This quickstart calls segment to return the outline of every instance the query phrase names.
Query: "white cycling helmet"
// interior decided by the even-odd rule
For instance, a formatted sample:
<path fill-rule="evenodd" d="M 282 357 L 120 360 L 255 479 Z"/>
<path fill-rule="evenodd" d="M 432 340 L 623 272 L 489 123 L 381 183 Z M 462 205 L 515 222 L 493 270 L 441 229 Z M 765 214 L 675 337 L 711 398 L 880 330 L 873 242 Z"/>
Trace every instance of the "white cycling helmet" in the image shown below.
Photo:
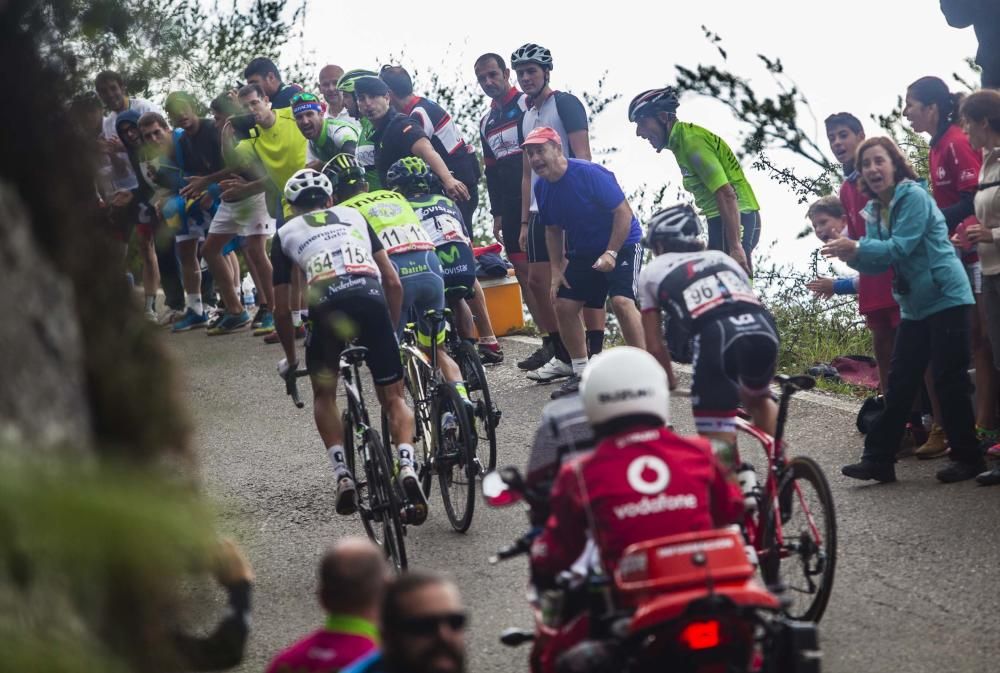
<path fill-rule="evenodd" d="M 304 197 L 308 198 L 314 194 L 318 200 L 320 191 L 326 198 L 333 195 L 333 186 L 329 178 L 322 173 L 312 169 L 306 168 L 298 171 L 286 182 L 284 193 L 285 199 L 291 204 L 296 204 L 298 200 Z"/>
<path fill-rule="evenodd" d="M 553 60 L 550 50 L 540 45 L 533 43 L 527 43 L 515 50 L 511 55 L 510 63 L 512 68 L 522 65 L 532 64 L 536 64 L 543 68 L 551 70 L 553 67 Z"/>
<path fill-rule="evenodd" d="M 665 426 L 669 421 L 669 387 L 666 372 L 652 355 L 642 349 L 627 346 L 608 349 L 590 360 L 581 377 L 580 393 L 585 413 L 592 426 L 599 426 L 622 417 L 640 415 L 653 416 L 661 420 Z"/>

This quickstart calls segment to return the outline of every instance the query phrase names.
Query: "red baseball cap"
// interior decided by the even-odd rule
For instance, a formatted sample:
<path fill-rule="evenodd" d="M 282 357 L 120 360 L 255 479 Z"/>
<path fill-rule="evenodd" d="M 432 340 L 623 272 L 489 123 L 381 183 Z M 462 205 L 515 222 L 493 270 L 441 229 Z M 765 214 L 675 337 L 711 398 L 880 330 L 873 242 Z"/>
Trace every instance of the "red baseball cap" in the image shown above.
<path fill-rule="evenodd" d="M 561 147 L 562 143 L 561 137 L 557 131 L 550 127 L 541 126 L 534 129 L 527 135 L 521 146 L 523 147 L 530 144 L 543 144 L 549 141 L 554 142 Z"/>

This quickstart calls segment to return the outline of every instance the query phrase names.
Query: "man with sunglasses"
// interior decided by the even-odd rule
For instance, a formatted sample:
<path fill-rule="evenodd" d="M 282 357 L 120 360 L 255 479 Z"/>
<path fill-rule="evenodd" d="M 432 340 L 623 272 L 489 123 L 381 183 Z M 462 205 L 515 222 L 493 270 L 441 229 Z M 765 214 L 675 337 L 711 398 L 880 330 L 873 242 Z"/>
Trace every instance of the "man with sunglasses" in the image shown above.
<path fill-rule="evenodd" d="M 344 670 L 343 673 L 462 673 L 466 670 L 464 632 L 467 621 L 457 586 L 449 580 L 437 575 L 413 572 L 396 577 L 388 586 L 382 601 L 380 631 L 382 649 Z"/>

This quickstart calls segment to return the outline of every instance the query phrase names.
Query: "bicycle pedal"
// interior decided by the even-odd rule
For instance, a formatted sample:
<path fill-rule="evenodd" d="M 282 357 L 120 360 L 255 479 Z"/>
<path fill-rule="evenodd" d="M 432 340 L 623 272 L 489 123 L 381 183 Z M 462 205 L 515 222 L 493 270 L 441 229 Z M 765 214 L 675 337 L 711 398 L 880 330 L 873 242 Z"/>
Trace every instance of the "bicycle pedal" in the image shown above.
<path fill-rule="evenodd" d="M 427 507 L 423 505 L 418 505 L 408 504 L 402 508 L 400 515 L 403 523 L 410 525 L 418 526 L 425 522 L 428 514 Z"/>

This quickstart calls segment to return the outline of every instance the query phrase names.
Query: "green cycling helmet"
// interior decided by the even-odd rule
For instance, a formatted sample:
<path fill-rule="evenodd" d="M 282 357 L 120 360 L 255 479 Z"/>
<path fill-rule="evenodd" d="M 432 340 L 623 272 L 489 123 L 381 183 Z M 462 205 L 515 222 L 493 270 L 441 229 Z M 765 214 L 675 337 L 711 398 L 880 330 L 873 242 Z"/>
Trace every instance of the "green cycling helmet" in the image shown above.
<path fill-rule="evenodd" d="M 432 187 L 434 176 L 426 163 L 422 158 L 414 156 L 406 156 L 393 163 L 388 170 L 386 176 L 386 183 L 389 188 L 405 193 L 430 192 Z"/>
<path fill-rule="evenodd" d="M 322 173 L 329 178 L 335 188 L 339 192 L 346 188 L 365 181 L 365 169 L 358 163 L 354 154 L 342 153 L 336 155 L 323 166 Z"/>
<path fill-rule="evenodd" d="M 370 76 L 378 77 L 377 73 L 370 70 L 362 69 L 357 69 L 346 72 L 338 81 L 337 88 L 340 92 L 353 94 L 355 89 L 355 81 L 361 77 Z"/>

